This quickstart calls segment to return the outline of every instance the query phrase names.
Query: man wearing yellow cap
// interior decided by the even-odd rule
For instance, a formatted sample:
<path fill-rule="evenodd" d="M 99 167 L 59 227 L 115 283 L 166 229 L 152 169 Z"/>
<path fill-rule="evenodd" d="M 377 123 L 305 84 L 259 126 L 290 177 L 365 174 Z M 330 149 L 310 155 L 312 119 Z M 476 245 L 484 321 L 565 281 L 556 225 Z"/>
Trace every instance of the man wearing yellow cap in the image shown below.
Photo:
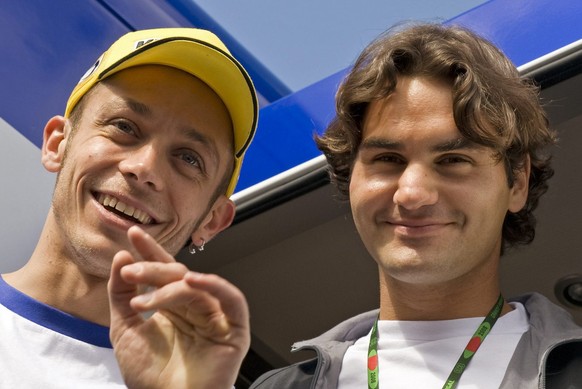
<path fill-rule="evenodd" d="M 58 174 L 53 199 L 41 236 L 29 261 L 23 268 L 0 277 L 0 381 L 3 387 L 69 387 L 90 388 L 113 387 L 230 388 L 249 345 L 248 310 L 243 294 L 234 286 L 217 276 L 193 273 L 172 258 L 188 240 L 196 251 L 233 221 L 235 207 L 229 196 L 233 193 L 244 156 L 256 128 L 258 110 L 256 94 L 248 74 L 215 35 L 203 30 L 175 28 L 147 30 L 129 33 L 113 44 L 81 79 L 68 100 L 64 116 L 53 116 L 45 125 L 41 159 L 45 169 Z M 154 312 L 150 317 L 141 315 L 147 311 Z"/>

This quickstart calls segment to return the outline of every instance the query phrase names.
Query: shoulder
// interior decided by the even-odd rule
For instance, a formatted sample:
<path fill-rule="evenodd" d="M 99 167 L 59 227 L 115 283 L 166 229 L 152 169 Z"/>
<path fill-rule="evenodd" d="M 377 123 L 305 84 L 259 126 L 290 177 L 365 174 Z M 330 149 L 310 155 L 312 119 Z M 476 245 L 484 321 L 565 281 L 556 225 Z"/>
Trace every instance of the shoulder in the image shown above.
<path fill-rule="evenodd" d="M 350 342 L 352 343 L 359 338 L 365 336 L 371 329 L 375 320 L 378 316 L 378 310 L 368 311 L 350 318 L 342 322 L 315 338 L 295 343 L 293 346 L 293 350 L 299 350 L 305 347 L 309 348 L 321 346 L 328 347 L 329 342 Z"/>
<path fill-rule="evenodd" d="M 533 331 L 551 334 L 562 334 L 571 332 L 575 335 L 582 335 L 582 328 L 574 320 L 571 314 L 561 307 L 552 302 L 544 296 L 538 293 L 532 293 L 509 299 L 509 301 L 517 302 L 523 304 L 528 315 L 529 323 Z"/>
<path fill-rule="evenodd" d="M 313 388 L 316 380 L 319 386 L 335 387 L 344 355 L 347 348 L 359 338 L 366 335 L 370 330 L 379 311 L 375 310 L 355 316 L 337 325 L 328 331 L 317 337 L 309 340 L 298 342 L 293 345 L 293 351 L 306 350 L 316 351 L 317 357 L 285 367 L 267 372 L 258 378 L 252 385 L 251 389 L 285 388 L 292 389 Z"/>
<path fill-rule="evenodd" d="M 537 383 L 539 378 L 547 388 L 561 388 L 560 383 L 567 382 L 582 382 L 582 329 L 567 311 L 552 302 L 541 294 L 533 293 L 508 300 L 523 304 L 528 315 L 529 329 L 523 336 L 508 367 L 505 379 L 505 383 L 528 382 Z M 536 370 L 539 365 L 542 371 Z"/>
<path fill-rule="evenodd" d="M 251 385 L 251 389 L 263 389 L 274 388 L 278 389 L 282 388 L 291 389 L 295 389 L 310 388 L 314 377 L 318 362 L 317 358 L 308 360 L 282 368 L 270 371 L 261 376 Z"/>

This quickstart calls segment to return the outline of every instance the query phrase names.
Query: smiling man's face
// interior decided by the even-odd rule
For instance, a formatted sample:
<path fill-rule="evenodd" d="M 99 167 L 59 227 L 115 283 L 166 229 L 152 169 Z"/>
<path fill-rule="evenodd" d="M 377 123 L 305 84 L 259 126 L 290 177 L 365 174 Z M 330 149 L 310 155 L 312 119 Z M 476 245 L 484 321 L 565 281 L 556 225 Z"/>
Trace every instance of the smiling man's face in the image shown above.
<path fill-rule="evenodd" d="M 58 153 L 62 155 L 52 206 L 57 231 L 53 231 L 63 246 L 64 254 L 76 259 L 86 272 L 101 277 L 108 277 L 111 260 L 115 252 L 128 247 L 126 232 L 130 226 L 137 224 L 150 234 L 171 254 L 176 254 L 198 226 L 214 217 L 216 202 L 227 201 L 225 197 L 217 194 L 218 188 L 231 176 L 233 142 L 230 116 L 219 97 L 203 82 L 179 70 L 160 66 L 144 66 L 121 71 L 95 87 L 86 97 L 82 114 L 74 130 L 70 129 L 70 121 L 65 122 L 64 138 L 60 143 Z"/>
<path fill-rule="evenodd" d="M 469 285 L 480 273 L 494 274 L 490 269 L 496 269 L 500 254 L 502 224 L 508 211 L 517 212 L 524 206 L 527 195 L 527 173 L 520 172 L 513 187 L 509 187 L 504 165 L 495 158 L 492 149 L 471 142 L 462 136 L 455 123 L 453 115 L 452 88 L 444 82 L 425 78 L 410 78 L 402 77 L 393 93 L 387 98 L 374 102 L 368 107 L 358 154 L 354 163 L 350 184 L 350 202 L 356 225 L 365 245 L 378 264 L 385 277 L 411 284 L 434 285 L 465 280 Z"/>

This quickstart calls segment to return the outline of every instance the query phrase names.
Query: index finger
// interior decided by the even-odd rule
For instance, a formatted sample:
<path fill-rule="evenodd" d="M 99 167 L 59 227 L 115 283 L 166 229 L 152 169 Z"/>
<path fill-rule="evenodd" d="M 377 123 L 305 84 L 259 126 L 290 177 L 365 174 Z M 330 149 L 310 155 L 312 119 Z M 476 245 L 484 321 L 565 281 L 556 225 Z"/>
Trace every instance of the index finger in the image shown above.
<path fill-rule="evenodd" d="M 144 261 L 170 263 L 175 261 L 174 257 L 171 255 L 148 234 L 139 227 L 137 226 L 133 226 L 128 229 L 127 233 L 130 244 L 136 249 L 137 253 L 141 256 Z"/>
<path fill-rule="evenodd" d="M 222 310 L 230 320 L 244 327 L 249 326 L 249 311 L 248 304 L 244 295 L 241 290 L 231 283 L 218 275 L 210 274 L 204 274 L 193 272 L 189 272 L 183 276 L 184 281 L 192 287 L 204 291 L 208 293 L 219 301 Z"/>

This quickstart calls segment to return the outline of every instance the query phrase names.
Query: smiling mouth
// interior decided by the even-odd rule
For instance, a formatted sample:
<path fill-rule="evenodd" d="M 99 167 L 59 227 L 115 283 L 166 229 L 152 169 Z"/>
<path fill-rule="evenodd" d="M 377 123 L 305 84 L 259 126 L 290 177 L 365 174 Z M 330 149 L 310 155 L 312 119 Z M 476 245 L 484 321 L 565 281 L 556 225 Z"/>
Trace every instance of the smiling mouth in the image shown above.
<path fill-rule="evenodd" d="M 113 213 L 117 215 L 133 222 L 146 225 L 154 222 L 153 218 L 143 211 L 136 208 L 127 204 L 112 196 L 104 194 L 97 194 L 97 200 L 104 208 Z"/>

